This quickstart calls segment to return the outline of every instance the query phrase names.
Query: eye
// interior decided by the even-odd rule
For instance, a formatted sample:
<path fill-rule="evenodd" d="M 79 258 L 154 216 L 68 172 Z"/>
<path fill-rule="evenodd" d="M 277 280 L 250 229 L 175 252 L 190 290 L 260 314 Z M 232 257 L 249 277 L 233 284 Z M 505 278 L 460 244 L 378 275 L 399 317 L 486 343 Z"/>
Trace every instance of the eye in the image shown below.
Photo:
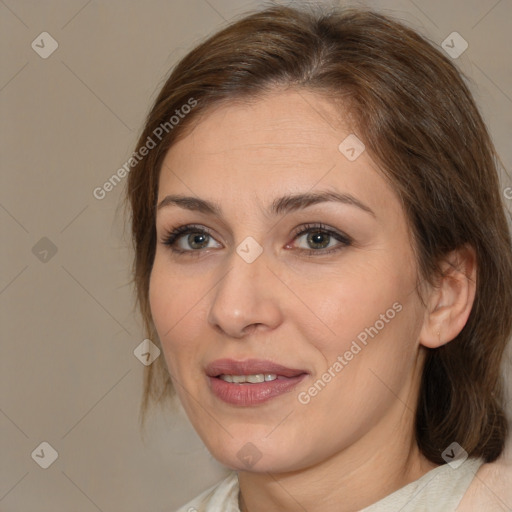
<path fill-rule="evenodd" d="M 177 253 L 194 252 L 199 253 L 202 249 L 215 248 L 220 247 L 220 244 L 218 244 L 207 229 L 201 226 L 185 225 L 172 230 L 165 235 L 162 243 L 170 247 L 172 251 Z M 211 245 L 212 241 L 219 245 Z"/>
<path fill-rule="evenodd" d="M 286 249 L 296 248 L 301 253 L 312 256 L 320 256 L 335 252 L 351 245 L 352 239 L 344 234 L 321 224 L 308 224 L 299 227 L 296 231 L 293 241 L 299 240 L 298 246 L 291 244 L 286 245 Z M 162 243 L 170 248 L 173 253 L 180 254 L 185 254 L 197 256 L 201 255 L 205 249 L 219 248 L 223 246 L 215 240 L 209 230 L 203 226 L 193 225 L 183 225 L 171 230 L 164 235 Z"/>
<path fill-rule="evenodd" d="M 306 235 L 302 235 L 300 238 L 305 238 L 305 242 L 308 247 L 303 247 L 301 248 L 322 249 L 329 247 L 331 243 L 337 241 L 329 234 L 324 231 L 316 230 L 310 230 Z"/>
<path fill-rule="evenodd" d="M 321 224 L 315 225 L 305 225 L 300 227 L 294 238 L 299 241 L 298 248 L 310 255 L 316 254 L 319 255 L 332 253 L 345 247 L 351 245 L 352 241 L 348 236 L 327 227 Z M 291 246 L 287 244 L 287 249 Z"/>

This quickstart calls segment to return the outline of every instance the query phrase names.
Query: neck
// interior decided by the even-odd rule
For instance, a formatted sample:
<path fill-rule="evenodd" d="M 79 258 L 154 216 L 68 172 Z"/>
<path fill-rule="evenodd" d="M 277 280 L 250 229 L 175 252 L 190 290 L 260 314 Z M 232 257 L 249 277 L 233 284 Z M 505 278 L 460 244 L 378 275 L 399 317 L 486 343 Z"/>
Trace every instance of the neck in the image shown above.
<path fill-rule="evenodd" d="M 412 434 L 411 421 L 405 428 L 403 415 L 401 420 L 390 429 L 381 424 L 376 426 L 368 434 L 352 445 L 315 465 L 289 472 L 269 472 L 259 473 L 240 471 L 238 475 L 240 486 L 240 512 L 293 512 L 304 510 L 311 512 L 353 512 L 369 506 L 402 487 L 419 478 L 437 466 L 421 455 Z M 399 435 L 409 430 L 409 435 Z"/>

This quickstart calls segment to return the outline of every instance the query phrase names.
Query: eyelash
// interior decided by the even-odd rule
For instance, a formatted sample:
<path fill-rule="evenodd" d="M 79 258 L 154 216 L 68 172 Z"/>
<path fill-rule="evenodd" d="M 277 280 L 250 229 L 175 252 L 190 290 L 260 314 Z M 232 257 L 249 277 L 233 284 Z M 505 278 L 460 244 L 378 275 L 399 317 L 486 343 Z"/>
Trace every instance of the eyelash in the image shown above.
<path fill-rule="evenodd" d="M 293 241 L 305 234 L 313 231 L 328 235 L 341 243 L 329 249 L 299 249 L 300 252 L 308 256 L 321 256 L 333 253 L 351 245 L 353 241 L 349 236 L 333 230 L 320 223 L 315 224 L 306 224 L 299 227 L 293 235 Z M 183 225 L 166 232 L 161 243 L 170 248 L 173 253 L 180 255 L 200 256 L 204 251 L 201 249 L 193 250 L 195 249 L 186 250 L 177 248 L 176 243 L 181 236 L 188 234 L 204 234 L 214 238 L 209 229 L 199 225 Z"/>

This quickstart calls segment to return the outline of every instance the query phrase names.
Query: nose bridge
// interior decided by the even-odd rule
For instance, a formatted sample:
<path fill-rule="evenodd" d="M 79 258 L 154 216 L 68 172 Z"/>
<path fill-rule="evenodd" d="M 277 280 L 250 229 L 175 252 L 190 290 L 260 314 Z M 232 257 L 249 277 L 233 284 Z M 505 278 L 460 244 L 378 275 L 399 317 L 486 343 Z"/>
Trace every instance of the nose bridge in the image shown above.
<path fill-rule="evenodd" d="M 274 277 L 268 269 L 266 259 L 262 253 L 256 255 L 256 247 L 252 241 L 245 239 L 233 252 L 229 260 L 229 268 L 216 286 L 210 307 L 208 319 L 209 323 L 233 337 L 242 337 L 247 327 L 258 324 L 262 328 L 275 328 L 282 319 L 277 295 L 270 291 L 276 287 L 270 282 Z"/>

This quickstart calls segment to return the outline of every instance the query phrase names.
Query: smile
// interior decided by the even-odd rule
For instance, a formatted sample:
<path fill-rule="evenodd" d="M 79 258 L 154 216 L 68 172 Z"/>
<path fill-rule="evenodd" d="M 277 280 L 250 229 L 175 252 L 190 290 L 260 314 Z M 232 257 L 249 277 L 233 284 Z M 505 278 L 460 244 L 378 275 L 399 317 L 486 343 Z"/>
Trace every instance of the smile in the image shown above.
<path fill-rule="evenodd" d="M 227 404 L 245 407 L 259 405 L 290 391 L 309 374 L 306 370 L 292 369 L 269 361 L 257 360 L 236 361 L 229 359 L 216 360 L 206 367 L 206 371 L 209 381 L 211 392 L 218 398 Z"/>

